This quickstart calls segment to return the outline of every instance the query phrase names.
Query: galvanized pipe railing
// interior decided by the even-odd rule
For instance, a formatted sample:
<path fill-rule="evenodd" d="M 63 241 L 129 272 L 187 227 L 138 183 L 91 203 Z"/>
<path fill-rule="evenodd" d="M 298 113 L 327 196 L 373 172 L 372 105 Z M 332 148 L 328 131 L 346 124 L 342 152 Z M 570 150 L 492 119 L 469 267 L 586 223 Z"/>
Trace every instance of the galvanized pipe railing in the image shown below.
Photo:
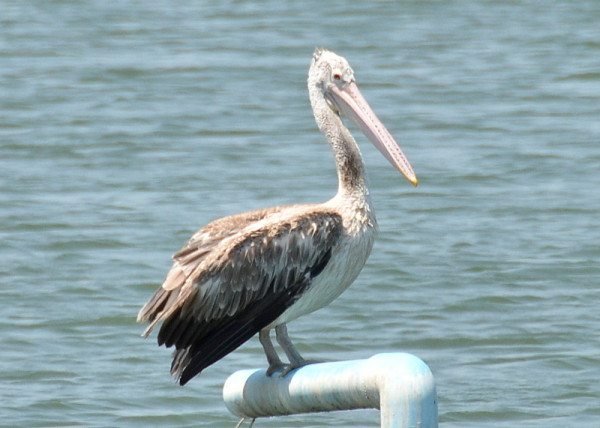
<path fill-rule="evenodd" d="M 223 395 L 227 408 L 235 415 L 251 419 L 261 417 L 286 415 L 302 413 L 369 408 L 380 409 L 381 428 L 434 428 L 438 426 L 437 401 L 434 378 L 428 366 L 420 359 L 410 354 L 402 353 L 382 353 L 365 360 L 331 362 L 308 365 L 293 371 L 283 377 L 275 375 L 271 377 L 266 376 L 265 370 L 243 370 L 233 373 L 224 384 Z"/>

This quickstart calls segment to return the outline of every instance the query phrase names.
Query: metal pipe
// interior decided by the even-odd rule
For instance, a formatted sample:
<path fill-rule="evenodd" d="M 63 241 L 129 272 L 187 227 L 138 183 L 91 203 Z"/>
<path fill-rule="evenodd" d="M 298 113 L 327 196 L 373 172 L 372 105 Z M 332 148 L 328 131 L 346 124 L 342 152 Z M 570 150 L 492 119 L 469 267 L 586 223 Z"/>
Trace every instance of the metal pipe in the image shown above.
<path fill-rule="evenodd" d="M 226 380 L 223 390 L 223 398 L 228 409 L 234 414 L 241 417 L 252 418 L 314 412 L 368 408 L 380 409 L 381 427 L 390 428 L 434 428 L 438 426 L 437 401 L 434 378 L 428 366 L 418 357 L 405 353 L 381 353 L 364 360 L 341 361 L 313 364 L 298 368 L 282 378 L 276 374 L 271 377 L 266 376 L 265 370 L 242 370 L 234 373 Z"/>

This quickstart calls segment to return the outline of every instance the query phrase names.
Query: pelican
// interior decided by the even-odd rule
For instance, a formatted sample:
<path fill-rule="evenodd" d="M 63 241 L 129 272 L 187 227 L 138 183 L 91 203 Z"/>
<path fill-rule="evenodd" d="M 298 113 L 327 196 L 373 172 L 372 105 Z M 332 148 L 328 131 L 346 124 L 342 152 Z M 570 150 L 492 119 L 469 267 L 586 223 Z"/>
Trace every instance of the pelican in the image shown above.
<path fill-rule="evenodd" d="M 308 87 L 311 105 L 319 129 L 326 137 L 334 154 L 338 178 L 338 191 L 333 198 L 324 203 L 272 207 L 225 217 L 213 221 L 194 234 L 184 247 L 173 256 L 173 264 L 162 285 L 138 313 L 137 321 L 150 323 L 142 335 L 146 338 L 158 323 L 162 323 L 158 335 L 158 344 L 175 348 L 170 373 L 183 385 L 206 368 L 229 354 L 258 333 L 268 364 L 267 375 L 278 373 L 282 376 L 308 363 L 295 348 L 286 332 L 288 322 L 328 305 L 353 282 L 363 267 L 372 249 L 377 227 L 366 182 L 365 171 L 360 151 L 354 139 L 342 121 L 342 116 L 353 120 L 366 136 L 410 183 L 417 186 L 417 178 L 409 162 L 389 132 L 379 120 L 359 91 L 352 69 L 346 59 L 330 51 L 318 48 L 314 52 L 308 76 Z M 290 363 L 283 363 L 274 347 L 270 334 L 273 329 L 278 343 Z"/>

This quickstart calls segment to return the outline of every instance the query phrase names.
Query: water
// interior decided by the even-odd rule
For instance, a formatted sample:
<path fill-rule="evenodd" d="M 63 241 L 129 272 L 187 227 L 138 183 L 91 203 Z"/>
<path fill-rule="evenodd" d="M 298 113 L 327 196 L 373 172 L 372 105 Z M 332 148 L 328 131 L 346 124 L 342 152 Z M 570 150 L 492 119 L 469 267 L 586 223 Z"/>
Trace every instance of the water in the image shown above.
<path fill-rule="evenodd" d="M 169 257 L 199 227 L 212 218 L 261 206 L 328 199 L 336 188 L 332 159 L 313 122 L 304 82 L 313 47 L 327 46 L 350 59 L 366 97 L 404 147 L 422 183 L 411 189 L 370 145 L 362 144 L 381 230 L 371 259 L 356 283 L 330 307 L 290 324 L 290 332 L 304 355 L 328 359 L 364 358 L 382 351 L 410 351 L 428 362 L 437 379 L 442 427 L 579 427 L 600 425 L 599 209 L 600 205 L 600 3 L 593 1 L 541 3 L 488 1 L 456 2 L 214 2 L 59 1 L 27 2 L 5 0 L 0 3 L 0 241 L 1 303 L 0 393 L 2 423 L 8 426 L 233 426 L 237 420 L 223 406 L 220 390 L 226 377 L 236 369 L 266 366 L 258 340 L 253 340 L 181 389 L 169 377 L 170 352 L 142 339 L 134 316 L 169 269 Z M 378 426 L 376 410 L 259 420 L 258 427 Z"/>

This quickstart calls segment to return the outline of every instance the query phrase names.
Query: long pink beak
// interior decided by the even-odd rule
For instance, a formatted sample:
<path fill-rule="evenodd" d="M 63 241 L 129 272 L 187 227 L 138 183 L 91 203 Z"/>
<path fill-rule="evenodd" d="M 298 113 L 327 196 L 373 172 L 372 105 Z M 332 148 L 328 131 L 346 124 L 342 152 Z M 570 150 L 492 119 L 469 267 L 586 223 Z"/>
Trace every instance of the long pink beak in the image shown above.
<path fill-rule="evenodd" d="M 418 180 L 409 162 L 399 146 L 389 132 L 375 114 L 360 92 L 355 82 L 353 81 L 341 88 L 333 83 L 328 89 L 328 94 L 330 98 L 344 115 L 351 118 L 374 145 L 399 172 L 413 185 L 417 186 Z"/>

